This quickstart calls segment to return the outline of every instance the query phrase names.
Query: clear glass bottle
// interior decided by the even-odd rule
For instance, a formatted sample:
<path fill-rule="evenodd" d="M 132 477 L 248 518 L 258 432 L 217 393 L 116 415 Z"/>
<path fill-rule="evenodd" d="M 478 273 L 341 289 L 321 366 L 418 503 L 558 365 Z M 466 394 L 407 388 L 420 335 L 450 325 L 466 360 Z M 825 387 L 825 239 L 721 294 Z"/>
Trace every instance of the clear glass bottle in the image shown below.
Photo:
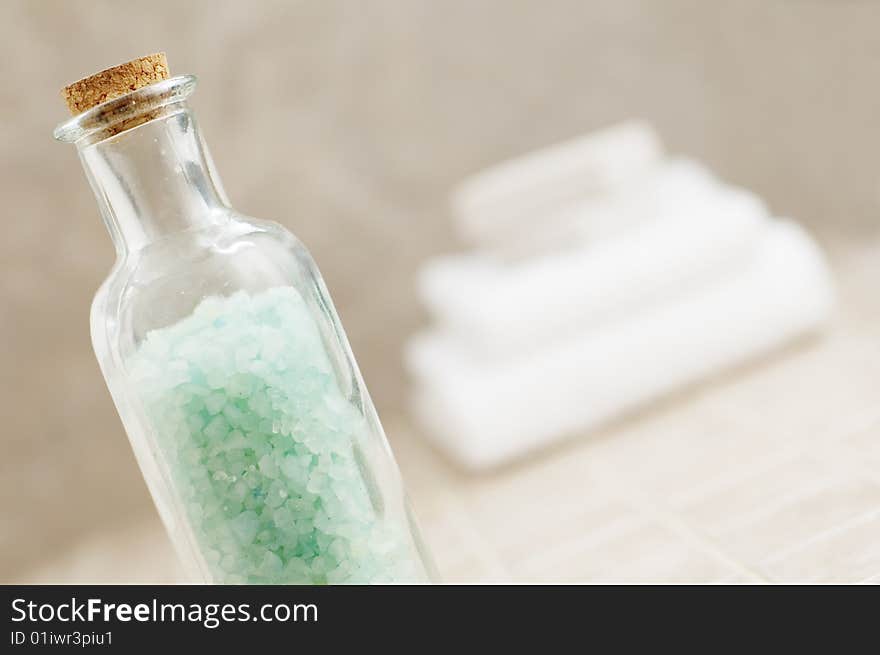
<path fill-rule="evenodd" d="M 223 583 L 343 583 L 420 582 L 429 580 L 432 570 L 408 507 L 397 467 L 320 274 L 304 246 L 282 226 L 241 216 L 230 207 L 186 101 L 196 85 L 194 76 L 180 76 L 150 85 L 90 109 L 56 128 L 55 138 L 75 144 L 117 251 L 117 262 L 93 300 L 90 329 L 95 353 L 149 488 L 172 540 L 196 581 Z"/>

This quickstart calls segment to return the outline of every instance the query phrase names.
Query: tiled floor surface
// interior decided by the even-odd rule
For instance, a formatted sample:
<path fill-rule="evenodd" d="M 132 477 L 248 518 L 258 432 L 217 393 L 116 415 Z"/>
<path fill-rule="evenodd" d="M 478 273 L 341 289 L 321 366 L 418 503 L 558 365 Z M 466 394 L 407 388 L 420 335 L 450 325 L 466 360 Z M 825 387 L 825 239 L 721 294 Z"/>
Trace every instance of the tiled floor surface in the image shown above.
<path fill-rule="evenodd" d="M 598 433 L 578 437 L 514 466 L 479 477 L 457 471 L 426 445 L 403 418 L 385 423 L 441 578 L 449 582 L 880 582 L 880 293 L 880 248 L 865 246 L 834 258 L 842 297 L 839 316 L 824 336 L 805 340 L 765 360 L 667 400 Z M 25 581 L 149 581 L 177 579 L 176 565 L 157 523 L 96 536 L 56 562 L 22 576 Z"/>
<path fill-rule="evenodd" d="M 763 362 L 729 374 L 592 435 L 576 438 L 519 466 L 484 477 L 468 477 L 447 466 L 402 427 L 395 426 L 396 447 L 410 490 L 445 581 L 650 582 L 880 582 L 880 248 L 852 249 L 835 259 L 841 297 L 839 316 L 823 337 L 805 340 Z"/>

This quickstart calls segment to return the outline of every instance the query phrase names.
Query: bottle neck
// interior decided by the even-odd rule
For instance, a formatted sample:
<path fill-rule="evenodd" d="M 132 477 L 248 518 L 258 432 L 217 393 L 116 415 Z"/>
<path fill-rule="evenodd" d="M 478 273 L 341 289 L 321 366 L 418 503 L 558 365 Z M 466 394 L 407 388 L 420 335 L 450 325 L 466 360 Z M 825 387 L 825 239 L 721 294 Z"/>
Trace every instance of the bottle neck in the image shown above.
<path fill-rule="evenodd" d="M 191 111 L 181 102 L 162 108 L 158 116 L 131 129 L 91 142 L 78 143 L 79 155 L 103 217 L 119 254 L 132 252 L 172 235 L 216 223 L 223 219 L 228 203 Z"/>

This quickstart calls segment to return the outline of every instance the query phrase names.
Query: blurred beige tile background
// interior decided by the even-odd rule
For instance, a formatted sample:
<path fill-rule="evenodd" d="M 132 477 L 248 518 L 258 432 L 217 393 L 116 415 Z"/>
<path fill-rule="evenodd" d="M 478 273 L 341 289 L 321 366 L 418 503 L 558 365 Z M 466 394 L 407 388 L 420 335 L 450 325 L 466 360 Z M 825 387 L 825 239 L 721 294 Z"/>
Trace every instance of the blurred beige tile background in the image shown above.
<path fill-rule="evenodd" d="M 846 271 L 844 332 L 832 345 L 849 344 L 850 325 L 867 345 L 851 357 L 854 366 L 875 350 L 877 249 L 866 246 L 880 240 L 879 40 L 880 2 L 747 0 L 733 3 L 674 0 L 433 2 L 422 0 L 287 2 L 79 2 L 6 0 L 0 8 L 0 188 L 5 220 L 0 246 L 0 441 L 0 582 L 120 524 L 155 521 L 153 509 L 91 352 L 87 314 L 92 295 L 112 264 L 112 250 L 72 147 L 52 142 L 51 130 L 65 115 L 58 91 L 66 82 L 149 51 L 167 50 L 173 71 L 197 73 L 202 82 L 193 102 L 228 192 L 238 210 L 284 223 L 309 245 L 322 268 L 411 487 L 441 478 L 458 495 L 433 513 L 434 492 L 422 495 L 421 507 L 444 562 L 464 576 L 545 580 L 559 573 L 546 567 L 588 547 L 591 556 L 577 565 L 600 568 L 619 543 L 650 545 L 657 566 L 645 564 L 643 579 L 676 567 L 681 554 L 669 540 L 699 541 L 696 579 L 818 575 L 809 553 L 837 548 L 836 532 L 793 549 L 791 557 L 764 560 L 753 543 L 726 542 L 722 553 L 692 535 L 736 535 L 736 527 L 713 520 L 716 510 L 682 498 L 673 511 L 602 496 L 577 510 L 608 539 L 558 549 L 549 561 L 515 553 L 515 540 L 492 544 L 493 530 L 510 532 L 497 512 L 479 518 L 482 537 L 447 508 L 504 493 L 504 479 L 473 481 L 458 478 L 408 434 L 400 345 L 423 320 L 411 283 L 414 268 L 426 256 L 458 246 L 446 217 L 445 196 L 455 181 L 487 164 L 633 116 L 654 122 L 671 151 L 701 158 L 723 178 L 758 192 L 776 213 L 804 221 L 835 254 L 835 268 Z M 876 480 L 864 488 L 838 481 L 836 468 L 826 483 L 869 507 L 877 495 Z M 819 454 L 805 460 L 778 458 L 779 475 L 807 477 Z M 737 505 L 736 481 L 714 502 L 731 504 L 743 525 L 767 519 Z M 718 397 L 742 420 L 735 382 Z M 876 448 L 872 423 L 845 433 Z M 784 549 L 787 526 L 760 533 Z M 702 528 L 669 535 L 681 515 Z M 876 519 L 856 512 L 856 538 Z M 851 575 L 853 579 L 880 573 L 873 560 Z M 738 428 L 757 435 L 761 422 L 749 416 Z M 567 569 L 587 579 L 602 579 L 596 571 Z M 740 394 L 750 403 L 764 396 L 753 388 Z M 783 418 L 790 418 L 802 404 L 796 395 Z M 754 565 L 731 565 L 730 551 Z M 518 507 L 528 483 L 510 499 Z M 468 548 L 453 545 L 464 533 Z M 555 470 L 552 456 L 540 466 Z M 633 505 L 643 514 L 627 518 Z"/>

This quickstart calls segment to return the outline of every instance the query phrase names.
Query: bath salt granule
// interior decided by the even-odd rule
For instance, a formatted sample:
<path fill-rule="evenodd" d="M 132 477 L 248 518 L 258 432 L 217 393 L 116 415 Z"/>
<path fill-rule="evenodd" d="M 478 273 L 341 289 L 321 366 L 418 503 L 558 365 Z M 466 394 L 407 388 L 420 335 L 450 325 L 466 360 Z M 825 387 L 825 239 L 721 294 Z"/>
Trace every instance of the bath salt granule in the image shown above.
<path fill-rule="evenodd" d="M 408 532 L 384 517 L 376 489 L 370 489 L 358 449 L 370 435 L 364 415 L 342 394 L 319 331 L 301 295 L 293 287 L 277 287 L 251 296 L 243 291 L 225 298 L 207 297 L 188 318 L 149 333 L 126 366 L 139 394 L 196 539 L 206 554 L 205 561 L 217 583 L 326 583 L 413 582 L 425 579 Z"/>

